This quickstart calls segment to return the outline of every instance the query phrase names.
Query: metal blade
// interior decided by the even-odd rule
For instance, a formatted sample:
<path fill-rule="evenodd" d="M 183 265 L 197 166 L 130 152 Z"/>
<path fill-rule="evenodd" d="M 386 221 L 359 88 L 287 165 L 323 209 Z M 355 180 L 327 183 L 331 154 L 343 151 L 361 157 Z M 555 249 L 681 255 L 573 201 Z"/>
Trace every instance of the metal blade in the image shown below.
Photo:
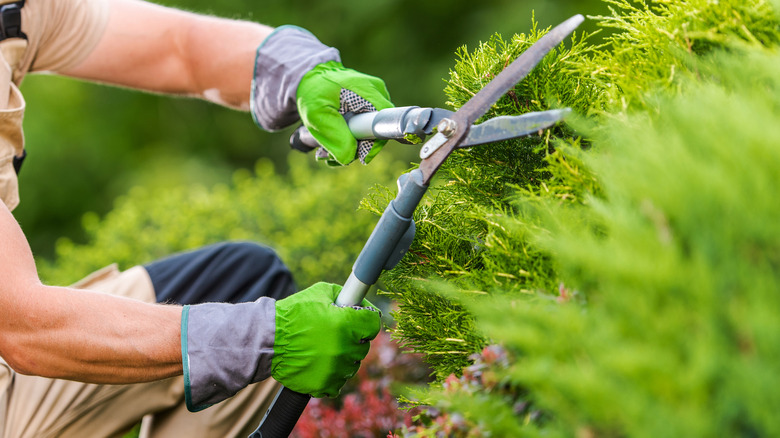
<path fill-rule="evenodd" d="M 536 133 L 553 125 L 564 118 L 572 111 L 568 108 L 539 112 L 529 113 L 518 116 L 501 116 L 486 121 L 478 125 L 473 125 L 469 131 L 467 136 L 463 142 L 458 145 L 458 148 L 462 148 L 516 138 Z"/>
<path fill-rule="evenodd" d="M 476 94 L 452 116 L 454 131 L 449 137 L 447 141 L 437 146 L 435 152 L 421 161 L 420 168 L 423 173 L 423 180 L 427 184 L 447 157 L 465 138 L 472 124 L 489 110 L 492 105 L 504 94 L 527 75 L 552 49 L 560 43 L 584 21 L 584 16 L 576 15 L 557 26 L 541 38 L 532 46 L 524 52 L 480 91 Z M 435 136 L 430 140 L 436 140 Z"/>

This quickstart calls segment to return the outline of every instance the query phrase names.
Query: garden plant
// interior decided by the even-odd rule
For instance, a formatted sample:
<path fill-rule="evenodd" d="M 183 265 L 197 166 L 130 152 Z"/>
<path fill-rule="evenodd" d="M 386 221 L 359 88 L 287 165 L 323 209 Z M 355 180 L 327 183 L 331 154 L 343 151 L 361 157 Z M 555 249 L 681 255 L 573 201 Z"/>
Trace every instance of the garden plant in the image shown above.
<path fill-rule="evenodd" d="M 772 194 L 780 179 L 778 47 L 780 31 L 777 5 L 761 1 L 609 1 L 612 14 L 594 19 L 611 32 L 603 41 L 596 35 L 578 35 L 496 105 L 493 115 L 512 114 L 563 106 L 571 106 L 580 117 L 531 139 L 467 151 L 447 162 L 443 181 L 417 215 L 418 237 L 402 265 L 384 276 L 391 297 L 401 305 L 394 334 L 407 348 L 425 355 L 440 383 L 412 399 L 437 409 L 419 417 L 419 424 L 402 432 L 403 436 L 774 436 L 780 423 L 771 413 L 780 401 L 775 389 L 780 384 L 777 311 L 780 280 L 780 205 Z M 455 109 L 544 31 L 535 30 L 507 39 L 497 35 L 473 50 L 461 49 L 446 90 Z"/>

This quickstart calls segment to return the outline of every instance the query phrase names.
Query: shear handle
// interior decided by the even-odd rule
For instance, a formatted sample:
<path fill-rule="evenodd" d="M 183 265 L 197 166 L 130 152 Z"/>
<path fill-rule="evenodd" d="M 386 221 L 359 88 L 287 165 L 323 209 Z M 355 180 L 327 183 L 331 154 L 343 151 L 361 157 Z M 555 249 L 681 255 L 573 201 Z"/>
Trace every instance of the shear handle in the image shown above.
<path fill-rule="evenodd" d="M 372 139 L 390 139 L 405 143 L 406 135 L 416 135 L 422 139 L 427 135 L 431 134 L 441 119 L 449 116 L 453 112 L 438 108 L 422 108 L 415 106 L 409 106 L 385 109 L 380 111 L 355 114 L 348 113 L 344 115 L 351 133 L 357 140 Z M 290 139 L 291 148 L 307 152 L 320 146 L 316 140 L 305 126 L 300 126 L 293 134 Z"/>

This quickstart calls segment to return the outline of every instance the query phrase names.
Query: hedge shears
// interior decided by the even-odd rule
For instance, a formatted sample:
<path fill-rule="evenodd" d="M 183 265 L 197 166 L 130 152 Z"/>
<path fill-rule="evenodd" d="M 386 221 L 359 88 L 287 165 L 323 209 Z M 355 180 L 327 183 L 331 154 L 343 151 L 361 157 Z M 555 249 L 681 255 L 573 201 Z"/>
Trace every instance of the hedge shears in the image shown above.
<path fill-rule="evenodd" d="M 372 285 L 376 283 L 382 271 L 392 269 L 408 251 L 415 234 L 413 213 L 426 192 L 435 173 L 451 153 L 456 149 L 520 137 L 540 131 L 560 121 L 571 110 L 563 109 L 529 113 L 519 116 L 501 116 L 474 125 L 502 96 L 524 78 L 554 47 L 558 45 L 584 21 L 583 15 L 576 15 L 552 29 L 509 65 L 456 112 L 435 108 L 404 107 L 387 109 L 378 112 L 347 115 L 349 127 L 357 139 L 370 138 L 408 140 L 411 134 L 420 138 L 431 135 L 421 146 L 419 167 L 398 178 L 398 193 L 385 210 L 356 260 L 335 304 L 342 306 L 352 306 L 362 302 Z M 260 425 L 250 438 L 288 437 L 311 397 L 283 387 L 277 394 Z M 318 144 L 305 131 L 298 129 L 291 140 L 292 146 L 304 150 L 314 149 Z"/>
<path fill-rule="evenodd" d="M 414 106 L 406 106 L 356 114 L 344 114 L 351 133 L 359 140 L 391 139 L 399 142 L 416 144 L 421 142 L 429 135 L 436 136 L 423 144 L 420 153 L 420 159 L 426 159 L 452 135 L 455 125 L 452 118 L 455 112 L 440 108 L 422 108 Z M 569 109 L 557 109 L 548 111 L 528 113 L 516 116 L 501 116 L 490 119 L 482 123 L 471 126 L 466 136 L 455 148 L 465 148 L 525 136 L 545 129 L 563 118 Z M 290 140 L 291 148 L 306 152 L 318 148 L 319 144 L 303 125 L 295 131 Z"/>

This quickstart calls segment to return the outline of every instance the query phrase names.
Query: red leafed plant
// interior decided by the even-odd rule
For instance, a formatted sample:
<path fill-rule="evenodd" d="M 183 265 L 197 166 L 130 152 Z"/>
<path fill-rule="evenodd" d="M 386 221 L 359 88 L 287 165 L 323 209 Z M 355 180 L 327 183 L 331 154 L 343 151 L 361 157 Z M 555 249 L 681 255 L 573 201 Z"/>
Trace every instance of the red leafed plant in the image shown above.
<path fill-rule="evenodd" d="M 371 348 L 356 376 L 347 383 L 339 397 L 334 399 L 312 399 L 299 420 L 291 436 L 297 438 L 360 437 L 384 437 L 401 428 L 411 426 L 415 410 L 400 410 L 396 397 L 391 390 L 428 382 L 430 372 L 417 355 L 400 352 L 397 345 L 386 332 L 382 332 L 371 344 Z"/>

